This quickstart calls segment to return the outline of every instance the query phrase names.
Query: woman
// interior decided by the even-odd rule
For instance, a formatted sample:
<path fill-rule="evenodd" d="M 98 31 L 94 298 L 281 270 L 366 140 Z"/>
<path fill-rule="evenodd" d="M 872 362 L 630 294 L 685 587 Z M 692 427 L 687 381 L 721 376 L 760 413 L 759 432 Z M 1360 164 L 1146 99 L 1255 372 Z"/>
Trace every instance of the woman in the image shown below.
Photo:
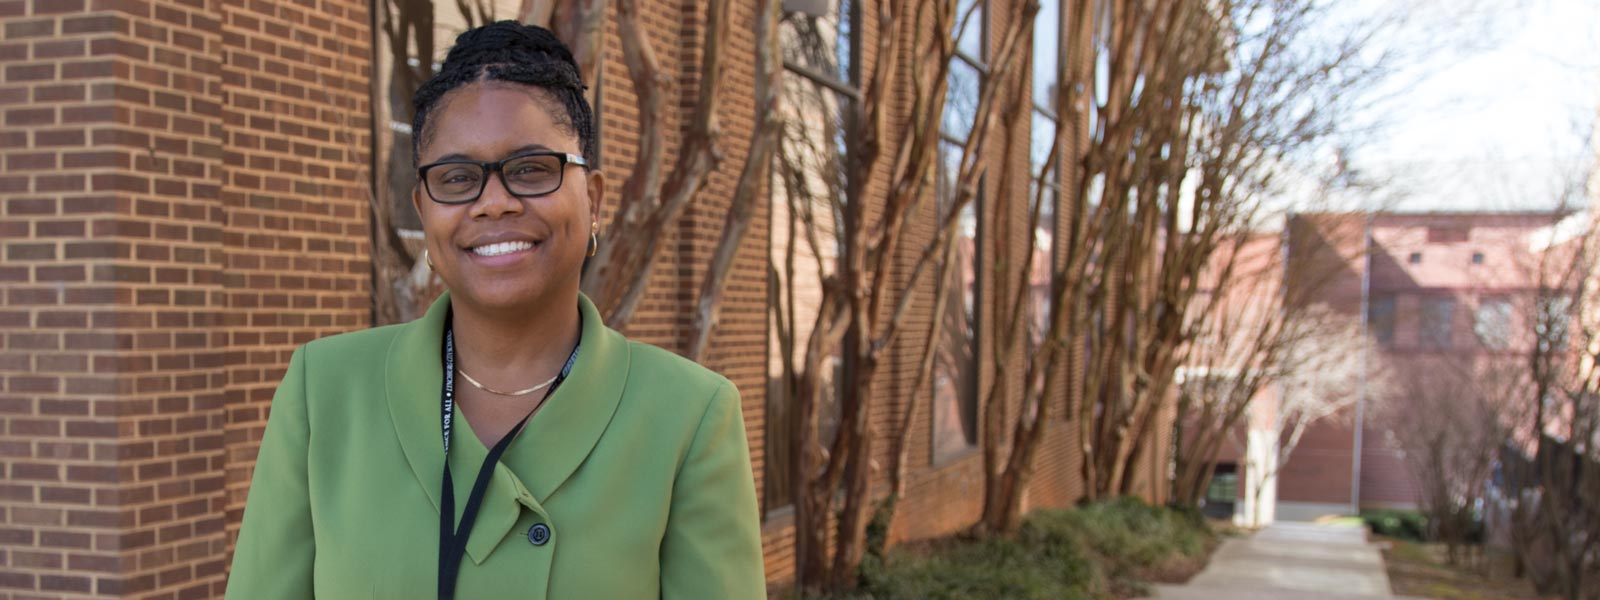
<path fill-rule="evenodd" d="M 228 598 L 751 598 L 765 595 L 758 517 L 738 392 L 726 379 L 663 350 L 630 341 L 604 325 L 593 304 L 578 292 L 584 255 L 593 255 L 606 180 L 587 166 L 596 153 L 593 119 L 571 53 L 547 30 L 506 21 L 463 32 L 440 70 L 414 96 L 419 183 L 411 195 L 426 230 L 425 259 L 449 289 L 417 322 L 320 339 L 297 350 L 277 392 L 255 470 L 228 586 Z"/>

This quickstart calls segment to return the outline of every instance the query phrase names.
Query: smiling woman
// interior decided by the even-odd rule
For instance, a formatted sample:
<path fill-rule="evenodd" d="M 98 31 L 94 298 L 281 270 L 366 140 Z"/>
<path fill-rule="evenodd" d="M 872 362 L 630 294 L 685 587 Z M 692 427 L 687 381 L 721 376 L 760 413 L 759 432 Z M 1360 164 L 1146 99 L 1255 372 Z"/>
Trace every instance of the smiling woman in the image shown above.
<path fill-rule="evenodd" d="M 437 75 L 415 94 L 418 182 L 411 196 L 423 224 L 426 260 L 449 290 L 416 322 L 312 341 L 297 351 L 273 401 L 229 581 L 228 598 L 416 597 L 419 590 L 436 589 L 438 598 L 747 598 L 764 596 L 764 578 L 754 487 L 738 392 L 725 378 L 668 352 L 629 340 L 605 326 L 591 301 L 578 292 L 581 265 L 594 251 L 606 178 L 588 166 L 595 150 L 593 118 L 570 52 L 547 30 L 506 21 L 463 32 Z"/>

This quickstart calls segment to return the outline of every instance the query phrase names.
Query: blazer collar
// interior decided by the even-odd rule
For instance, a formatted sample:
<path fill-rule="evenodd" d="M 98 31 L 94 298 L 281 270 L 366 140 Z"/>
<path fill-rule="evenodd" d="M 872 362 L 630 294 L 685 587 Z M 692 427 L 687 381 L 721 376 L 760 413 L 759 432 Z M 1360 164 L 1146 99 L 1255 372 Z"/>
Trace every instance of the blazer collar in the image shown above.
<path fill-rule="evenodd" d="M 493 476 L 468 543 L 468 554 L 480 564 L 516 523 L 522 505 L 548 519 L 541 505 L 574 473 L 595 446 L 616 412 L 631 364 L 627 341 L 621 334 L 606 327 L 593 303 L 580 293 L 579 306 L 582 318 L 580 352 L 569 376 L 511 444 Z M 392 422 L 409 465 L 437 512 L 440 505 L 440 485 L 444 460 L 439 410 L 443 373 L 441 346 L 450 294 L 444 293 L 421 318 L 402 326 L 389 347 L 386 364 L 386 393 Z M 459 511 L 464 505 L 470 483 L 487 451 L 458 413 L 452 448 L 462 452 L 461 458 L 472 459 L 472 471 L 453 474 L 459 488 L 455 502 Z M 520 479 L 505 464 L 531 465 Z"/>

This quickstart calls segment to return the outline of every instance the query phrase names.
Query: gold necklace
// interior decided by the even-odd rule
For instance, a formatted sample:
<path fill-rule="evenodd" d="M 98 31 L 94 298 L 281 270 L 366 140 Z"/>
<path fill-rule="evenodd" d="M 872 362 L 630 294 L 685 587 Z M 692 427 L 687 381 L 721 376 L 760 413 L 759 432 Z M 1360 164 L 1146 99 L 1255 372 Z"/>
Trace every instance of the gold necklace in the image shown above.
<path fill-rule="evenodd" d="M 559 376 L 559 374 L 540 384 L 529 388 L 512 392 L 499 391 L 488 387 L 480 383 L 462 370 L 458 368 L 457 371 L 473 386 L 483 391 L 496 395 L 509 397 L 513 397 L 526 395 L 544 388 L 552 384 Z"/>

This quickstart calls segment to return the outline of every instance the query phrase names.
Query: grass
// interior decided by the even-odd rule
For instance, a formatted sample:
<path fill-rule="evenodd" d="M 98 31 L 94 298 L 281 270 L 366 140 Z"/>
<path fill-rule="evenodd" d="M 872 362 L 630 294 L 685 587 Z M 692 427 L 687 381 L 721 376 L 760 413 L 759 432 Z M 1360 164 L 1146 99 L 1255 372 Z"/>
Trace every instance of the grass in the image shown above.
<path fill-rule="evenodd" d="M 1360 517 L 1348 516 L 1325 516 L 1315 520 L 1315 523 L 1321 525 L 1344 526 L 1365 526 L 1367 522 Z"/>
<path fill-rule="evenodd" d="M 1398 595 L 1447 600 L 1538 600 L 1529 582 L 1504 576 L 1491 576 L 1472 568 L 1448 565 L 1445 559 L 1445 550 L 1442 544 L 1422 543 L 1398 538 L 1380 537 L 1389 545 L 1383 552 L 1392 591 Z"/>
<path fill-rule="evenodd" d="M 1040 510 L 1027 517 L 1016 537 L 973 540 L 950 538 L 904 546 L 891 552 L 887 564 L 864 567 L 864 586 L 852 595 L 823 597 L 830 600 L 857 599 L 866 600 L 999 598 L 1018 599 L 1112 600 L 1147 594 L 1149 582 L 1182 582 L 1200 570 L 1217 544 L 1217 536 L 1199 515 L 1146 505 L 1136 499 L 1123 499 L 1066 510 Z"/>

